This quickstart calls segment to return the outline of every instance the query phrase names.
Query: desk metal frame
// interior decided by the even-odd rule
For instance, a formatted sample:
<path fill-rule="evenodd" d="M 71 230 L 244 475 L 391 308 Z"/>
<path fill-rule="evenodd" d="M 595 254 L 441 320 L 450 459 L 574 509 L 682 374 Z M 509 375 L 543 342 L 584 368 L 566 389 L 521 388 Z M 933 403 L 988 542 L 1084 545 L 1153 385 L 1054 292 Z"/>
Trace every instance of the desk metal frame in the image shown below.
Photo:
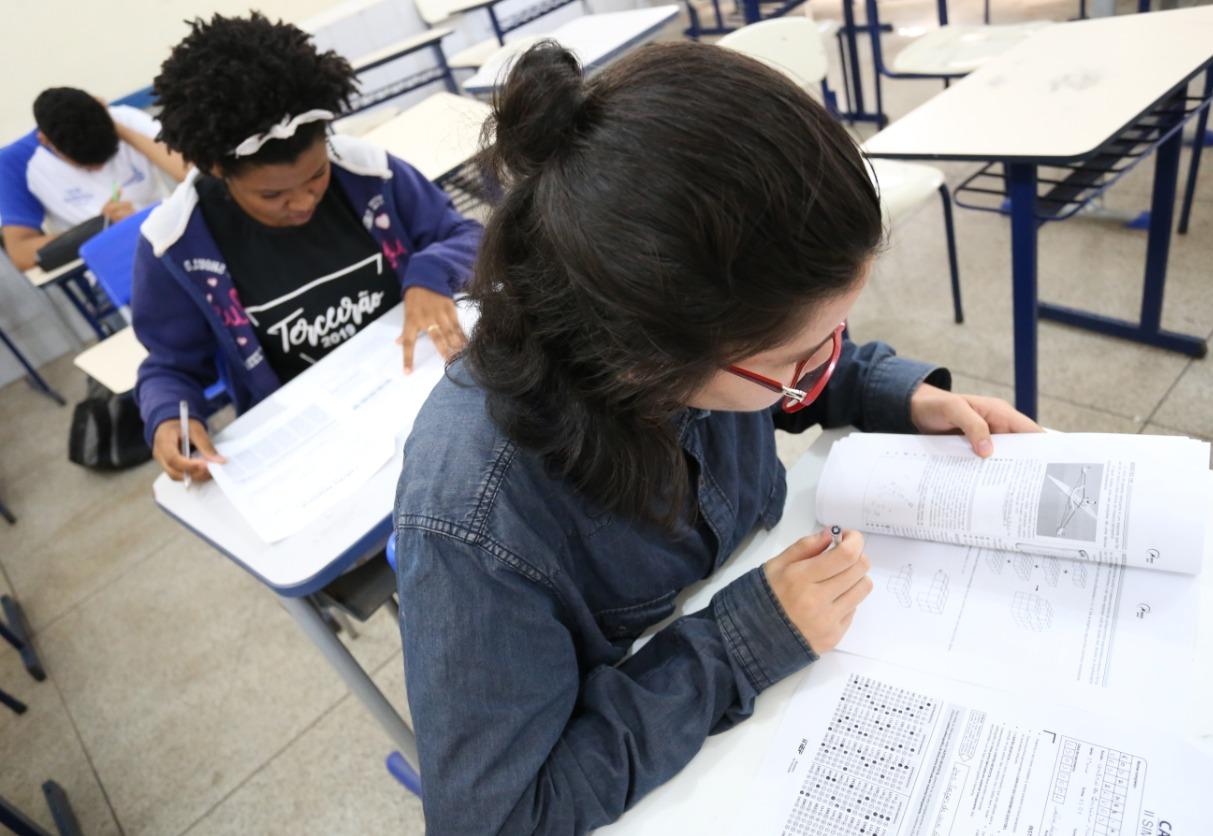
<path fill-rule="evenodd" d="M 1005 190 L 1010 202 L 1016 408 L 1034 418 L 1038 413 L 1038 319 L 1050 320 L 1198 358 L 1206 356 L 1206 338 L 1167 331 L 1160 327 L 1184 126 L 1194 118 L 1203 132 L 1213 96 L 1213 58 L 1172 88 L 1094 151 L 1072 158 L 1026 158 L 991 160 L 975 177 L 987 171 L 991 163 L 1003 165 Z M 1140 316 L 1137 323 L 1039 301 L 1037 279 L 1037 229 L 1046 221 L 1068 217 L 1154 150 L 1156 154 Z M 1041 167 L 1066 167 L 1077 173 L 1081 182 L 1047 181 L 1054 191 L 1038 197 Z M 1186 94 L 1189 83 L 1206 72 L 1203 94 L 1194 98 Z M 961 201 L 973 191 L 970 178 L 957 191 L 959 205 L 980 208 Z M 1041 210 L 1040 205 L 1051 206 L 1062 199 L 1074 208 L 1061 216 L 1056 208 Z M 1080 177 L 1110 174 L 1111 180 L 1090 179 L 1084 186 Z M 1125 166 L 1107 165 L 1108 158 L 1131 160 Z M 1051 197 L 1058 187 L 1069 190 L 1063 197 Z M 976 159 L 938 155 L 932 159 Z M 992 195 L 1003 195 L 1003 190 L 989 190 Z"/>

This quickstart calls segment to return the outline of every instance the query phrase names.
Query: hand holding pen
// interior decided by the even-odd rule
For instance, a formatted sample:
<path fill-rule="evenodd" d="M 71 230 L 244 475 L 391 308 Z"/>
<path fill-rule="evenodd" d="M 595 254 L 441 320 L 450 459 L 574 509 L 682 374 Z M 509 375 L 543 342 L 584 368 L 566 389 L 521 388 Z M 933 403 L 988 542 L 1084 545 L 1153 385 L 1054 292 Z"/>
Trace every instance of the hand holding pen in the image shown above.
<path fill-rule="evenodd" d="M 767 562 L 764 568 L 771 588 L 785 613 L 815 653 L 821 654 L 835 647 L 851 624 L 855 610 L 871 591 L 873 584 L 868 574 L 871 562 L 863 553 L 864 538 L 859 532 L 842 530 L 835 526 L 799 540 L 779 555 Z"/>

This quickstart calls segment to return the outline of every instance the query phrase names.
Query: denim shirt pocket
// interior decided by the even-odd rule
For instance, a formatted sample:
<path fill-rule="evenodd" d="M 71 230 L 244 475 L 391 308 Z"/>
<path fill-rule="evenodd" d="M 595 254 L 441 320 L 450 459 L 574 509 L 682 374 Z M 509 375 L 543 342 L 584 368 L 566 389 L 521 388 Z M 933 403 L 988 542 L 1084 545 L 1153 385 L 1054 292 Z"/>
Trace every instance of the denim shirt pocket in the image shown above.
<path fill-rule="evenodd" d="M 594 612 L 594 618 L 604 637 L 614 645 L 626 648 L 648 628 L 668 617 L 674 610 L 677 590 L 673 590 L 656 598 L 643 602 Z"/>

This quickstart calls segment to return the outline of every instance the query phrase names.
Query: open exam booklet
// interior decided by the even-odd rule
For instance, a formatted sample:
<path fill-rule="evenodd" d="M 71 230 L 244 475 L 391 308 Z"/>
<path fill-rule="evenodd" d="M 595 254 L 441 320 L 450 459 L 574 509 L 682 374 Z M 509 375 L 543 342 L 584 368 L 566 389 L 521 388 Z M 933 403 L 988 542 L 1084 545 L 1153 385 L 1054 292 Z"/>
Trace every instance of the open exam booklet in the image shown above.
<path fill-rule="evenodd" d="M 994 454 L 984 461 L 973 454 L 965 438 L 854 433 L 834 444 L 817 491 L 817 518 L 823 523 L 867 532 L 1049 557 L 1197 574 L 1200 570 L 1209 508 L 1209 444 L 1184 437 L 1046 433 L 994 436 Z"/>
<path fill-rule="evenodd" d="M 1199 628 L 1207 633 L 1213 573 L 1201 573 L 1211 502 L 1208 444 L 1185 438 L 1088 434 L 995 436 L 993 457 L 979 460 L 963 438 L 853 434 L 835 443 L 815 489 L 818 522 L 864 531 L 874 586 L 839 645 L 804 673 L 731 832 L 816 836 L 853 832 L 881 836 L 1050 836 L 1213 833 L 1213 737 L 1208 650 L 1197 654 Z"/>

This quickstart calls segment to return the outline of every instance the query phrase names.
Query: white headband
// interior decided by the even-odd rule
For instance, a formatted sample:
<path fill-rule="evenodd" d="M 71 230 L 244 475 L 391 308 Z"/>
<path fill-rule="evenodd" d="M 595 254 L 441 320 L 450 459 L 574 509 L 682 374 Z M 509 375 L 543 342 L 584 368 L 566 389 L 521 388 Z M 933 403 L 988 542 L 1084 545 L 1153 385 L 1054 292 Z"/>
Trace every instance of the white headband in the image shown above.
<path fill-rule="evenodd" d="M 319 109 L 313 109 L 292 117 L 288 116 L 265 132 L 253 135 L 244 140 L 235 147 L 231 153 L 236 157 L 241 157 L 254 155 L 263 147 L 265 143 L 273 139 L 286 139 L 294 136 L 299 126 L 318 121 L 330 121 L 335 118 L 333 113 L 327 110 Z"/>

